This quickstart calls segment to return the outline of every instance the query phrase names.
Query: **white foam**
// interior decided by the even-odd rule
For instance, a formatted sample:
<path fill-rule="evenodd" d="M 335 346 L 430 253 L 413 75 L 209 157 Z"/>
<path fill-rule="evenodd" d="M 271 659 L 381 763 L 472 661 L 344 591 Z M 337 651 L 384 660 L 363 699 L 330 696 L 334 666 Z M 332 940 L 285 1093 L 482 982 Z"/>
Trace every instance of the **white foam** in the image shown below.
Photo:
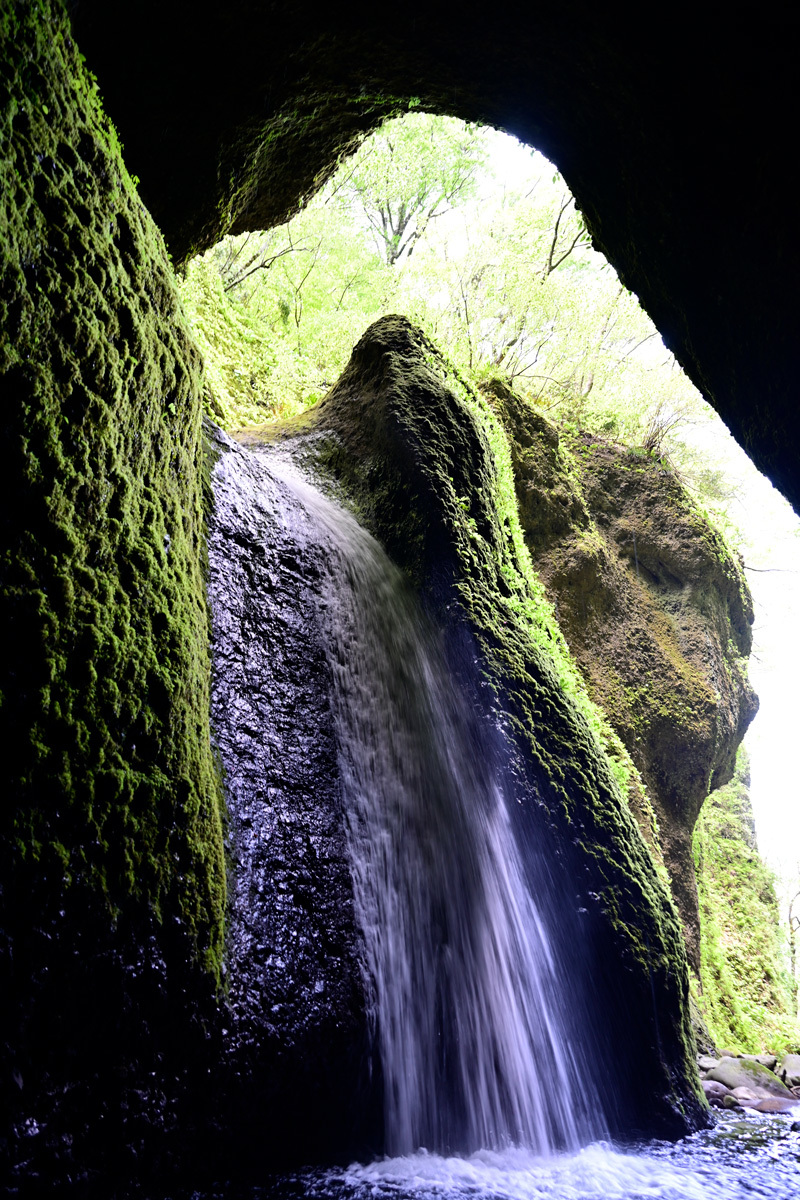
<path fill-rule="evenodd" d="M 341 1180 L 359 1196 L 381 1197 L 406 1196 L 421 1200 L 436 1198 L 482 1200 L 624 1200 L 706 1200 L 713 1195 L 716 1200 L 742 1195 L 741 1181 L 724 1178 L 714 1160 L 688 1168 L 647 1155 L 620 1152 L 600 1142 L 573 1154 L 542 1158 L 516 1148 L 501 1152 L 481 1151 L 466 1158 L 434 1156 L 423 1151 L 413 1155 L 377 1161 L 367 1165 L 351 1164 Z"/>

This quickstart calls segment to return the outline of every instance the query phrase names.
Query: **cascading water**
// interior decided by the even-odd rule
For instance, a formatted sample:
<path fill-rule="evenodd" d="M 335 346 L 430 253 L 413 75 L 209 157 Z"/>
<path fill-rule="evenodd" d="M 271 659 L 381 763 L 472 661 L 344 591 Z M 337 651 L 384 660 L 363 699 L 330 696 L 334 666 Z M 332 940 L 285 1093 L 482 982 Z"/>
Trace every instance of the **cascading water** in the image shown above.
<path fill-rule="evenodd" d="M 327 640 L 334 681 L 334 708 L 357 909 L 364 935 L 384 1084 L 387 1150 L 399 1155 L 423 1146 L 436 1152 L 521 1145 L 541 1155 L 558 1148 L 574 1149 L 603 1133 L 598 1105 L 585 1083 L 577 1095 L 564 1066 L 571 1056 L 561 1017 L 566 995 L 533 897 L 528 890 L 493 762 L 495 756 L 488 731 L 459 693 L 438 640 L 403 579 L 376 541 L 347 513 L 283 466 L 273 468 L 306 508 L 327 548 Z"/>
<path fill-rule="evenodd" d="M 229 983 L 237 1061 L 248 1066 L 248 1046 L 270 1039 L 308 1055 L 315 1071 L 331 1074 L 336 1086 L 318 1104 L 301 1076 L 304 1110 L 291 1109 L 286 1133 L 305 1119 L 333 1123 L 350 1092 L 359 1097 L 363 1020 L 345 843 L 335 789 L 337 770 L 349 813 L 349 854 L 372 990 L 386 1104 L 386 1144 L 393 1158 L 270 1176 L 268 1162 L 257 1190 L 222 1194 L 294 1200 L 626 1200 L 800 1198 L 800 1136 L 791 1116 L 762 1118 L 726 1112 L 718 1125 L 674 1146 L 660 1141 L 622 1152 L 599 1140 L 598 1104 L 589 1077 L 602 1056 L 590 1032 L 573 1032 L 587 1018 L 580 984 L 549 945 L 536 909 L 569 926 L 566 943 L 582 936 L 549 878 L 532 898 L 527 883 L 538 876 L 527 840 L 522 868 L 500 781 L 501 737 L 472 712 L 453 679 L 439 638 L 376 543 L 353 520 L 270 455 L 249 455 L 220 434 L 210 558 L 217 670 L 215 717 L 228 794 L 233 842 Z M 270 1081 L 281 1058 L 252 1059 Z M 307 1028 L 322 1027 L 325 1040 L 306 1041 Z M 220 1196 L 217 1186 L 197 1199 Z"/>

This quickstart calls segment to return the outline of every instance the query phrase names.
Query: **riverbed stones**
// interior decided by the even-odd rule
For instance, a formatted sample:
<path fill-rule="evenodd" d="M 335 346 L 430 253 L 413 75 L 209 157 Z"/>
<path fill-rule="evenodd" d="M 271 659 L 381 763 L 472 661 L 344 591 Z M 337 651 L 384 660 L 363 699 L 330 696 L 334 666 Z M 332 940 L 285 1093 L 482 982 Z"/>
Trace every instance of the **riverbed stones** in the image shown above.
<path fill-rule="evenodd" d="M 772 1096 L 762 1099 L 755 1103 L 745 1102 L 746 1106 L 757 1112 L 768 1114 L 780 1114 L 784 1113 L 795 1112 L 798 1107 L 798 1103 L 797 1099 L 787 1099 Z"/>
<path fill-rule="evenodd" d="M 707 1080 L 720 1082 L 732 1090 L 740 1087 L 750 1089 L 763 1098 L 773 1096 L 794 1101 L 792 1094 L 776 1075 L 760 1063 L 753 1060 L 729 1057 L 724 1057 L 706 1076 Z"/>
<path fill-rule="evenodd" d="M 749 1054 L 743 1054 L 739 1057 L 744 1060 L 757 1062 L 774 1073 L 777 1063 L 777 1056 L 770 1054 L 761 1054 L 757 1055 Z"/>
<path fill-rule="evenodd" d="M 702 1085 L 705 1095 L 710 1105 L 716 1107 L 724 1107 L 724 1098 L 731 1094 L 730 1090 L 723 1084 L 713 1080 L 703 1080 Z"/>
<path fill-rule="evenodd" d="M 714 1056 L 702 1054 L 697 1057 L 698 1068 L 702 1075 L 714 1069 L 719 1063 L 720 1059 Z"/>
<path fill-rule="evenodd" d="M 800 1086 L 800 1054 L 785 1054 L 777 1073 L 786 1085 L 791 1088 Z"/>

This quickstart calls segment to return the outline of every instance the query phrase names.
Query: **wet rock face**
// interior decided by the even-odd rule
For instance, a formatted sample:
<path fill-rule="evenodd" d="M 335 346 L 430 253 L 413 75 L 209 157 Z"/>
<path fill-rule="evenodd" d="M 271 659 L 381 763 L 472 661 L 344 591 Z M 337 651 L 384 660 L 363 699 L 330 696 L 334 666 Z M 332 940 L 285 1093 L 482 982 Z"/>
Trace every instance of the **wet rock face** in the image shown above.
<path fill-rule="evenodd" d="M 746 676 L 746 661 L 751 645 L 752 604 L 740 566 L 688 496 L 673 473 L 657 462 L 587 434 L 562 442 L 555 427 L 499 384 L 493 397 L 511 438 L 515 483 L 527 546 L 557 611 L 559 622 L 593 695 L 609 717 L 641 773 L 657 813 L 660 842 L 685 930 L 690 961 L 698 973 L 700 964 L 698 904 L 692 850 L 692 833 L 700 808 L 710 791 L 731 779 L 737 747 L 758 706 Z"/>
<path fill-rule="evenodd" d="M 233 1137 L 245 1155 L 269 1146 L 271 1159 L 297 1160 L 352 1149 L 366 1138 L 370 1119 L 368 1027 L 330 706 L 331 682 L 320 630 L 321 547 L 308 538 L 308 519 L 289 491 L 270 475 L 257 455 L 245 453 L 217 431 L 213 513 L 209 525 L 209 596 L 213 617 L 212 729 L 224 776 L 228 815 L 229 913 L 226 966 L 227 1002 L 223 1022 L 220 1090 L 226 1109 L 225 1138 Z"/>
<path fill-rule="evenodd" d="M 178 0 L 145 3 L 121 40 L 109 26 L 100 0 L 86 0 L 75 8 L 77 38 L 99 82 L 145 197 L 177 257 L 213 243 L 226 229 L 247 230 L 274 224 L 324 180 L 338 158 L 387 115 L 416 106 L 502 127 L 543 150 L 566 176 L 595 240 L 642 302 L 691 376 L 760 466 L 797 504 L 800 496 L 794 424 L 795 360 L 793 306 L 798 268 L 792 203 L 782 203 L 780 167 L 793 140 L 794 15 L 786 6 L 699 22 L 690 5 L 673 4 L 655 39 L 631 7 L 614 10 L 576 0 L 553 5 L 487 7 L 472 0 L 454 9 L 444 0 L 429 3 L 423 19 L 398 21 L 394 8 L 348 0 L 326 13 L 310 2 L 257 6 L 237 0 L 214 22 L 187 21 Z M 758 236 L 765 230 L 780 253 L 757 253 Z"/>

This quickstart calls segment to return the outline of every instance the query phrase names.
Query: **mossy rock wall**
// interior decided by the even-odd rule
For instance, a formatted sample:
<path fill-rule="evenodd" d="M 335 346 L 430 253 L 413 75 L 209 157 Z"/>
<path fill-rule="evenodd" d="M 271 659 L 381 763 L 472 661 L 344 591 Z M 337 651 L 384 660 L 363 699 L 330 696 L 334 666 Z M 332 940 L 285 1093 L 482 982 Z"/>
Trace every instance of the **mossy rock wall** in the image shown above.
<path fill-rule="evenodd" d="M 693 842 L 700 901 L 701 992 L 698 1004 L 718 1047 L 745 1053 L 800 1051 L 800 1026 L 797 1019 L 797 993 L 789 971 L 788 934 L 781 924 L 773 876 L 758 854 L 749 788 L 749 763 L 743 747 L 738 754 L 733 780 L 709 795 L 695 827 Z"/>
<path fill-rule="evenodd" d="M 700 935 L 691 832 L 709 791 L 731 778 L 737 748 L 758 706 L 745 666 L 751 648 L 752 602 L 739 562 L 667 465 L 647 455 L 585 433 L 561 433 L 543 416 L 498 381 L 487 392 L 508 433 L 525 542 L 593 699 L 601 706 L 639 769 L 658 818 L 658 837 L 684 927 L 690 962 L 696 974 L 700 968 Z"/>
<path fill-rule="evenodd" d="M 1 963 L 3 1008 L 2 1083 L 6 1127 L 20 1133 L 29 1117 L 23 1158 L 78 1163 L 82 1138 L 112 1159 L 126 1121 L 129 1141 L 164 1117 L 165 1102 L 148 1071 L 180 1060 L 203 1002 L 217 987 L 222 958 L 225 887 L 220 791 L 208 734 L 208 619 L 203 577 L 203 461 L 200 446 L 201 365 L 186 330 L 166 249 L 121 160 L 120 147 L 70 33 L 62 5 L 42 3 L 2 5 L 0 81 L 0 322 L 0 365 L 7 500 L 2 512 L 3 756 Z M 56 1099 L 67 1087 L 70 1115 Z"/>
<path fill-rule="evenodd" d="M 575 988 L 592 994 L 585 1011 L 595 1013 L 597 1054 L 608 1063 L 609 1120 L 620 1130 L 688 1128 L 701 1119 L 688 1010 L 688 975 L 679 922 L 665 887 L 578 696 L 559 662 L 557 629 L 548 623 L 549 607 L 537 591 L 521 537 L 505 438 L 488 405 L 457 380 L 425 336 L 402 317 L 385 317 L 374 324 L 362 338 L 338 384 L 316 407 L 294 421 L 239 432 L 244 445 L 289 438 L 313 471 L 338 483 L 367 525 L 414 582 L 426 606 L 444 630 L 454 668 L 472 691 L 475 704 L 503 740 L 512 816 L 532 870 L 549 872 L 562 899 L 547 917 L 556 937 L 574 939 L 560 951 L 573 956 Z"/>

